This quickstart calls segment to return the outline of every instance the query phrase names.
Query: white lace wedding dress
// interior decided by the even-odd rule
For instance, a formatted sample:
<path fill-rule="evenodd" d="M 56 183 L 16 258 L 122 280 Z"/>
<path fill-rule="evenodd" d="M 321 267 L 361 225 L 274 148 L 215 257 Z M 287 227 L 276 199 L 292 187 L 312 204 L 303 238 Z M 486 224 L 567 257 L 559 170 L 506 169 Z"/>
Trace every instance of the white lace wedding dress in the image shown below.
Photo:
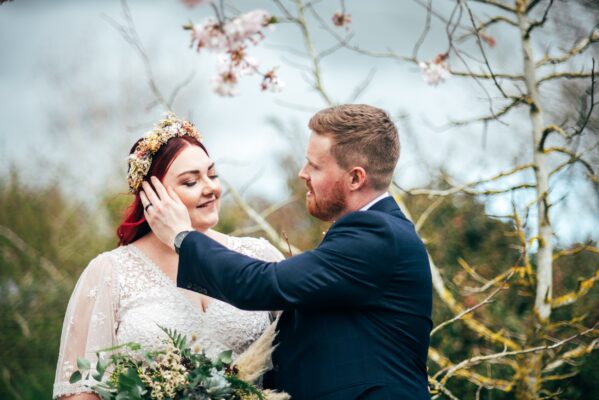
<path fill-rule="evenodd" d="M 71 385 L 68 380 L 77 366 L 77 357 L 83 357 L 95 363 L 96 351 L 127 342 L 136 342 L 147 348 L 158 348 L 164 345 L 166 335 L 158 326 L 170 328 L 187 335 L 190 342 L 194 339 L 193 347 L 199 346 L 211 358 L 226 350 L 233 350 L 234 357 L 244 351 L 270 324 L 269 313 L 242 311 L 224 302 L 212 299 L 205 312 L 201 312 L 196 294 L 177 287 L 143 252 L 133 245 L 127 245 L 99 255 L 84 270 L 71 296 L 64 321 L 53 393 L 53 398 L 91 391 L 83 380 Z M 253 257 L 269 261 L 280 261 L 283 255 L 264 239 L 229 237 L 227 246 L 231 249 Z"/>

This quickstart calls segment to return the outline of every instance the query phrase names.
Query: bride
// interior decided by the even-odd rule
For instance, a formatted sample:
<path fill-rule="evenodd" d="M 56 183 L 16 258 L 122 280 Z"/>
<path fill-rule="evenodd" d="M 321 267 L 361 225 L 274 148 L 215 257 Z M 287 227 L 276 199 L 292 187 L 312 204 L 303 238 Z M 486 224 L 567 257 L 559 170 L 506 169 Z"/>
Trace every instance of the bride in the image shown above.
<path fill-rule="evenodd" d="M 283 255 L 264 239 L 231 237 L 210 229 L 217 224 L 221 190 L 214 164 L 202 142 L 199 133 L 190 122 L 181 120 L 169 112 L 165 119 L 158 122 L 153 130 L 135 143 L 129 157 L 128 184 L 135 197 L 118 229 L 119 247 L 99 255 L 91 261 L 81 275 L 73 292 L 65 316 L 53 393 L 53 398 L 76 400 L 99 399 L 83 380 L 71 385 L 68 379 L 76 369 L 78 357 L 88 358 L 94 364 L 96 360 L 96 351 L 127 342 L 136 342 L 147 348 L 157 348 L 163 345 L 166 335 L 158 326 L 174 329 L 187 335 L 196 351 L 202 350 L 211 358 L 226 350 L 232 350 L 235 358 L 260 336 L 270 323 L 269 313 L 243 311 L 221 301 L 177 287 L 176 282 L 178 256 L 173 249 L 165 245 L 153 234 L 144 218 L 144 211 L 139 194 L 140 184 L 150 176 L 156 176 L 167 186 L 171 186 L 187 207 L 195 230 L 204 232 L 227 247 L 250 256 L 270 261 L 280 261 Z"/>

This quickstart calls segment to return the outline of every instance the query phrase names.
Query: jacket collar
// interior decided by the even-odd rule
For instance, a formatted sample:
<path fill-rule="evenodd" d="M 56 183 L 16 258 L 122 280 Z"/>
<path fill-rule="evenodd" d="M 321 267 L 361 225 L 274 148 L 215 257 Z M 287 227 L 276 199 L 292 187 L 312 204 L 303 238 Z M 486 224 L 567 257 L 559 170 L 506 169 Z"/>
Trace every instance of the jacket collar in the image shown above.
<path fill-rule="evenodd" d="M 399 214 L 400 217 L 406 219 L 406 218 L 400 209 L 395 200 L 391 195 L 379 201 L 370 207 L 368 211 L 378 211 L 393 214 Z"/>

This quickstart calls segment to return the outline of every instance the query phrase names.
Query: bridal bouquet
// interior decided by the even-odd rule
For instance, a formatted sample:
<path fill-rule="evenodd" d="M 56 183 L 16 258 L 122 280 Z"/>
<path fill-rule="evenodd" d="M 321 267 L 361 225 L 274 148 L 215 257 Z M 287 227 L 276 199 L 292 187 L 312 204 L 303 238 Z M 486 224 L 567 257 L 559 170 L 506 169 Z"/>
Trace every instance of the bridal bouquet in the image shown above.
<path fill-rule="evenodd" d="M 97 381 L 89 387 L 99 395 L 102 400 L 147 399 L 250 400 L 289 400 L 288 394 L 259 389 L 254 383 L 267 369 L 273 348 L 274 324 L 254 344 L 233 362 L 231 358 L 232 351 L 224 351 L 213 361 L 202 352 L 195 352 L 188 346 L 186 337 L 173 330 L 162 328 L 169 338 L 165 348 L 159 351 L 144 351 L 139 344 L 130 343 L 98 351 L 98 360 L 94 369 L 88 360 L 80 358 L 77 360 L 78 370 L 73 373 L 70 379 L 71 384 L 83 379 L 89 382 Z M 107 353 L 109 357 L 100 357 L 101 353 Z"/>

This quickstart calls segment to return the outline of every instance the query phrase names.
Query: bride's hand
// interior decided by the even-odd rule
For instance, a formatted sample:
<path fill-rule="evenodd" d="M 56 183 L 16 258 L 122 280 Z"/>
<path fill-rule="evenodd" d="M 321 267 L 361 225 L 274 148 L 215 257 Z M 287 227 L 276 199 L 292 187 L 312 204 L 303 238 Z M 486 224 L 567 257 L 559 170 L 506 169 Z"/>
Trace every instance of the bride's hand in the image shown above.
<path fill-rule="evenodd" d="M 191 221 L 186 207 L 174 191 L 170 188 L 165 188 L 157 177 L 152 176 L 151 181 L 154 188 L 147 182 L 142 183 L 143 189 L 140 193 L 140 198 L 145 210 L 144 214 L 149 225 L 155 235 L 164 243 L 173 249 L 175 236 L 180 232 L 192 230 Z"/>

